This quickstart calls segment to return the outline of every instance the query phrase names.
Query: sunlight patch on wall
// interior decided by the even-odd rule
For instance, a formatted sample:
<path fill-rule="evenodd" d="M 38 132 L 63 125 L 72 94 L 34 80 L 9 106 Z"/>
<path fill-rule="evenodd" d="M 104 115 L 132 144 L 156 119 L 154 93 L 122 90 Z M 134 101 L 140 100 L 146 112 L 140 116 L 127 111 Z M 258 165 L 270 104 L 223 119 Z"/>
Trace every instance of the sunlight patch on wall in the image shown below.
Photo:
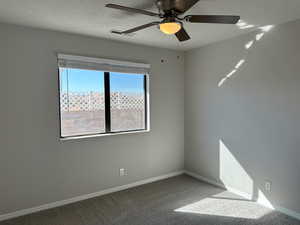
<path fill-rule="evenodd" d="M 254 25 L 246 25 L 248 26 L 241 27 L 239 28 L 244 30 L 245 29 L 249 29 L 255 27 Z"/>
<path fill-rule="evenodd" d="M 238 71 L 235 69 L 233 70 L 229 73 L 222 79 L 220 81 L 218 84 L 218 87 L 221 87 L 226 81 L 228 79 Z"/>
<path fill-rule="evenodd" d="M 220 175 L 220 179 L 224 184 L 226 186 L 240 190 L 242 190 L 251 196 L 253 195 L 253 181 L 246 171 L 243 167 L 235 157 L 224 143 L 223 140 L 219 140 L 219 157 Z"/>
<path fill-rule="evenodd" d="M 259 189 L 245 169 L 231 152 L 229 148 L 224 144 L 223 140 L 219 139 L 219 155 L 220 179 L 228 190 L 245 197 L 246 198 L 255 201 L 264 206 L 270 209 L 274 209 L 274 207 L 270 201 L 267 198 L 263 192 Z"/>
<path fill-rule="evenodd" d="M 249 29 L 255 27 L 254 25 L 250 24 L 249 24 L 245 21 L 244 20 L 240 20 L 236 25 L 239 29 L 244 29 L 242 30 L 247 29 Z"/>
<path fill-rule="evenodd" d="M 257 202 L 264 206 L 269 208 L 271 209 L 275 209 L 275 208 L 272 204 L 267 198 L 261 190 L 258 190 L 258 197 Z"/>
<path fill-rule="evenodd" d="M 274 25 L 268 25 L 260 27 L 259 28 L 260 32 L 256 34 L 253 40 L 249 41 L 245 44 L 245 48 L 247 51 L 245 58 L 240 60 L 232 71 L 224 77 L 218 82 L 218 87 L 221 87 L 234 73 L 238 72 L 238 71 L 242 65 L 246 62 L 246 57 L 250 49 L 259 41 L 263 38 L 265 34 L 275 27 Z M 254 25 L 248 25 L 245 21 L 241 20 L 237 23 L 237 25 L 240 29 L 244 29 L 254 27 Z"/>
<path fill-rule="evenodd" d="M 256 35 L 256 41 L 260 41 L 264 35 L 266 33 L 260 33 Z"/>
<path fill-rule="evenodd" d="M 268 32 L 275 27 L 273 26 L 275 25 L 265 25 L 267 26 L 263 26 L 259 28 L 264 32 Z"/>
<path fill-rule="evenodd" d="M 254 42 L 253 40 L 252 40 L 248 42 L 245 46 L 246 49 L 249 49 L 253 46 Z"/>
<path fill-rule="evenodd" d="M 225 78 L 223 78 L 219 81 L 218 86 L 219 87 L 220 87 L 226 82 L 227 78 L 226 76 Z"/>
<path fill-rule="evenodd" d="M 238 27 L 243 27 L 247 25 L 248 24 L 244 21 L 242 20 L 238 20 L 240 21 L 236 24 Z"/>
<path fill-rule="evenodd" d="M 235 67 L 237 69 L 238 69 L 245 63 L 245 59 L 241 59 L 237 64 Z"/>
<path fill-rule="evenodd" d="M 226 78 L 230 78 L 234 73 L 236 73 L 237 70 L 232 70 L 227 76 L 226 74 Z"/>

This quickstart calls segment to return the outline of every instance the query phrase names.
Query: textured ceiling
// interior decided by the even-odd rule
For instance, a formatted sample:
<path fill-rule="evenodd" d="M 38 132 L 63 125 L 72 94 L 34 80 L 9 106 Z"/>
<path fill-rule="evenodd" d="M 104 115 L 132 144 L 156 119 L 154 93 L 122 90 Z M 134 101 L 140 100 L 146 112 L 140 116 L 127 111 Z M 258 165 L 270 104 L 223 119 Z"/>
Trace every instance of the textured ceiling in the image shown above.
<path fill-rule="evenodd" d="M 137 15 L 126 13 L 116 10 L 105 8 L 105 4 L 109 3 L 113 3 L 155 11 L 154 0 L 47 0 L 0 0 L 0 22 L 8 23 L 67 32 L 112 39 L 128 42 L 173 49 L 184 50 L 195 48 L 207 44 L 226 39 L 251 31 L 256 28 L 252 28 L 241 30 L 235 25 L 186 24 L 185 26 L 192 39 L 183 43 L 179 43 L 175 37 L 164 35 L 155 27 L 139 32 L 132 36 L 120 36 L 110 33 L 111 29 L 121 30 L 144 24 L 153 21 L 154 18 L 142 15 Z M 267 25 L 282 23 L 300 18 L 300 0 L 201 0 L 186 14 L 233 14 L 240 15 L 244 21 L 257 27 Z"/>

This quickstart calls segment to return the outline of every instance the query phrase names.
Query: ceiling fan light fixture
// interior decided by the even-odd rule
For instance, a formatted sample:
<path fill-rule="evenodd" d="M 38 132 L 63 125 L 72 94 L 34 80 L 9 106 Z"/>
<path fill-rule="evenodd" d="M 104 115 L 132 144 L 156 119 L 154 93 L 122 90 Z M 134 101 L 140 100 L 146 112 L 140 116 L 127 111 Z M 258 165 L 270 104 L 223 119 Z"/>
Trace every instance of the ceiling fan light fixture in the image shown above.
<path fill-rule="evenodd" d="M 168 35 L 171 35 L 175 34 L 176 38 L 181 42 L 186 41 L 191 39 L 188 33 L 184 27 L 184 23 L 197 23 L 220 24 L 237 24 L 239 20 L 241 22 L 237 25 L 242 29 L 245 28 L 246 23 L 240 20 L 240 16 L 234 15 L 188 15 L 184 16 L 188 10 L 201 0 L 151 0 L 156 2 L 156 5 L 158 9 L 158 13 L 136 8 L 129 7 L 116 4 L 106 4 L 106 7 L 110 8 L 138 14 L 145 15 L 158 18 L 156 19 L 158 20 L 139 26 L 123 31 L 113 31 L 112 33 L 120 35 L 125 35 L 132 34 L 139 31 L 155 26 L 160 29 L 161 32 Z M 265 30 L 271 28 L 264 28 L 262 32 L 268 32 Z"/>
<path fill-rule="evenodd" d="M 159 23 L 159 27 L 162 32 L 166 34 L 171 35 L 177 33 L 182 27 L 181 23 L 177 22 L 164 22 L 160 24 Z"/>

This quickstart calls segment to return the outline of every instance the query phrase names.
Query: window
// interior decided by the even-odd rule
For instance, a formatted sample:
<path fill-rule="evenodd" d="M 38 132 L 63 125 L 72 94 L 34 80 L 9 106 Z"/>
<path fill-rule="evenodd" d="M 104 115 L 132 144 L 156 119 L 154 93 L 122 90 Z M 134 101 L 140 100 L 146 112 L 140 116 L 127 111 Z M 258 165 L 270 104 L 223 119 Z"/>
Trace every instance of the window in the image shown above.
<path fill-rule="evenodd" d="M 104 89 L 104 73 L 101 71 L 66 68 L 59 68 L 60 78 L 60 99 L 61 121 L 61 136 L 64 137 L 80 135 L 88 135 L 98 133 L 105 133 L 105 112 Z"/>
<path fill-rule="evenodd" d="M 145 129 L 145 90 L 144 86 L 145 84 L 145 77 L 138 74 L 134 75 L 130 74 L 110 73 L 110 97 L 111 119 L 111 131 L 115 132 L 127 130 L 141 130 Z"/>
<path fill-rule="evenodd" d="M 148 66 L 145 64 L 140 64 L 99 59 L 76 56 L 64 55 L 59 54 L 58 57 L 60 93 L 60 137 L 65 139 L 99 135 L 132 132 L 145 131 L 149 130 L 148 108 L 149 97 L 147 93 L 148 77 Z"/>

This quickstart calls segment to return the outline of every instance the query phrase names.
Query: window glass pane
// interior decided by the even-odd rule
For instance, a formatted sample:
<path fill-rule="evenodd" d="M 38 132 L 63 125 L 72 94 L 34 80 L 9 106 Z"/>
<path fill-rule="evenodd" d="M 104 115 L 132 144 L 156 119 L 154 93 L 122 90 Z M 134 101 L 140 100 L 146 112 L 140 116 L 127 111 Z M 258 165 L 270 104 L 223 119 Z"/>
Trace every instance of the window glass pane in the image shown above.
<path fill-rule="evenodd" d="M 105 133 L 105 119 L 104 86 L 104 72 L 100 71 L 68 68 L 59 68 L 60 76 L 60 98 L 61 120 L 61 136 L 64 137 L 80 135 L 85 135 L 101 133 Z"/>
<path fill-rule="evenodd" d="M 111 120 L 111 129 L 113 132 L 122 131 L 138 130 L 145 129 L 145 93 L 144 82 L 145 76 L 142 74 L 134 74 L 114 73 L 110 73 L 110 86 Z"/>

